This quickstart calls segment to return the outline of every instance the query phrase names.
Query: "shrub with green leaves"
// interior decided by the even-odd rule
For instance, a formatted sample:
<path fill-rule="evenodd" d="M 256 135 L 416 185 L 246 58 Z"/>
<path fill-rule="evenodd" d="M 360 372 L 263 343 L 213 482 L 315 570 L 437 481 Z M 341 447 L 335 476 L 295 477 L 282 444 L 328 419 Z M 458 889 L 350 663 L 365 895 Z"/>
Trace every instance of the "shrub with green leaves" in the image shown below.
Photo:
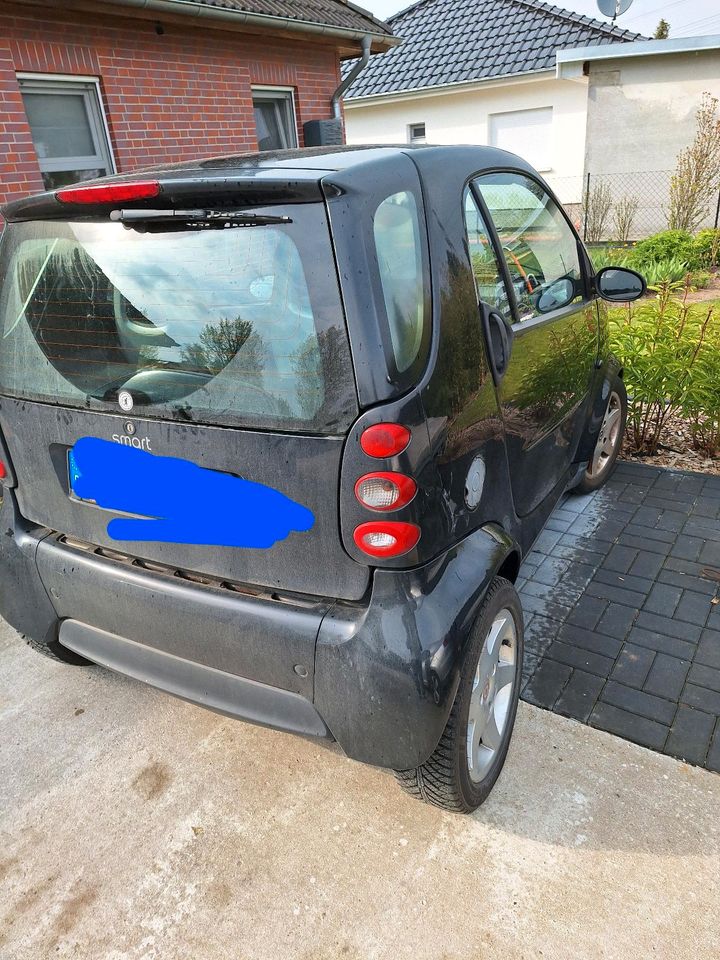
<path fill-rule="evenodd" d="M 694 245 L 694 240 L 690 233 L 680 230 L 667 230 L 656 234 L 636 244 L 628 254 L 628 263 L 639 269 L 668 260 L 679 260 L 684 262 L 689 270 L 698 269 L 703 266 Z"/>
<path fill-rule="evenodd" d="M 650 262 L 640 267 L 630 264 L 644 276 L 649 287 L 656 288 L 663 283 L 672 283 L 683 281 L 689 271 L 687 262 L 679 258 L 665 258 L 656 262 Z"/>
<path fill-rule="evenodd" d="M 662 431 L 669 418 L 679 414 L 691 423 L 695 446 L 714 456 L 720 449 L 720 314 L 716 304 L 690 304 L 686 299 L 691 286 L 686 282 L 660 282 L 656 297 L 609 311 L 611 348 L 621 361 L 629 397 L 628 436 L 632 449 L 638 453 L 654 455 L 657 451 Z"/>
<path fill-rule="evenodd" d="M 693 241 L 693 249 L 699 266 L 706 269 L 720 265 L 720 229 L 713 229 L 709 228 L 700 231 L 695 237 Z"/>

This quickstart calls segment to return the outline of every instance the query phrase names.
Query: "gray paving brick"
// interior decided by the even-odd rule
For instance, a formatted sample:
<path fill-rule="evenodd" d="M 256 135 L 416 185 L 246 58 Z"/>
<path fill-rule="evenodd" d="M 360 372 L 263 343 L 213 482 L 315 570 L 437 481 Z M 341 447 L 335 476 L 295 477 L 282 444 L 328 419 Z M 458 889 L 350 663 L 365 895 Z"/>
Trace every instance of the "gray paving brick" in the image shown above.
<path fill-rule="evenodd" d="M 610 636 L 594 632 L 574 625 L 570 625 L 566 623 L 560 629 L 557 634 L 557 639 L 564 643 L 570 644 L 614 660 L 618 655 L 622 646 L 622 642 Z"/>
<path fill-rule="evenodd" d="M 711 610 L 710 598 L 706 595 L 692 591 L 686 590 L 683 595 L 673 616 L 673 619 L 684 621 L 701 626 L 705 626 Z"/>
<path fill-rule="evenodd" d="M 626 642 L 623 646 L 611 674 L 611 678 L 626 685 L 635 687 L 642 688 L 657 654 L 654 650 Z"/>
<path fill-rule="evenodd" d="M 646 502 L 637 508 L 633 516 L 633 523 L 654 528 L 663 514 L 663 509 L 657 507 L 647 506 Z"/>
<path fill-rule="evenodd" d="M 636 620 L 637 626 L 651 631 L 665 634 L 669 636 L 696 643 L 700 640 L 701 630 L 699 626 L 672 618 L 664 617 L 642 610 L 638 615 Z"/>
<path fill-rule="evenodd" d="M 546 557 L 534 572 L 532 578 L 537 581 L 554 586 L 561 580 L 567 571 L 571 561 L 555 557 Z"/>
<path fill-rule="evenodd" d="M 682 760 L 698 765 L 703 765 L 707 754 L 716 720 L 714 716 L 681 704 L 678 708 L 671 730 L 665 745 L 665 752 Z"/>
<path fill-rule="evenodd" d="M 679 602 L 683 592 L 682 588 L 662 583 L 655 583 L 649 593 L 644 605 L 643 610 L 671 618 Z"/>
<path fill-rule="evenodd" d="M 575 669 L 555 704 L 554 711 L 563 715 L 574 718 L 583 722 L 587 721 L 603 686 L 604 679 L 581 670 Z"/>
<path fill-rule="evenodd" d="M 668 569 L 663 569 L 658 577 L 658 582 L 679 586 L 682 590 L 687 589 L 706 594 L 709 598 L 713 596 L 716 590 L 716 584 L 713 582 L 700 576 L 692 575 Z"/>
<path fill-rule="evenodd" d="M 698 562 L 709 565 L 720 566 L 720 541 L 707 541 L 701 549 Z"/>
<path fill-rule="evenodd" d="M 685 525 L 682 532 L 689 536 L 699 537 L 705 540 L 709 540 L 720 541 L 720 521 L 715 521 L 704 518 L 688 519 Z"/>
<path fill-rule="evenodd" d="M 660 698 L 634 688 L 625 686 L 615 681 L 609 681 L 603 689 L 599 698 L 604 702 L 638 715 L 667 725 L 671 723 L 677 708 L 677 704 L 668 700 Z"/>
<path fill-rule="evenodd" d="M 552 549 L 559 540 L 562 534 L 556 531 L 543 530 L 538 537 L 533 545 L 533 549 L 544 554 L 548 555 Z"/>
<path fill-rule="evenodd" d="M 686 515 L 672 510 L 664 510 L 656 524 L 657 528 L 677 533 L 681 531 L 686 519 Z"/>
<path fill-rule="evenodd" d="M 556 640 L 547 648 L 546 657 L 560 662 L 570 666 L 578 668 L 602 677 L 607 677 L 614 663 L 614 659 L 576 646 Z"/>
<path fill-rule="evenodd" d="M 641 607 L 645 598 L 645 594 L 640 592 L 623 589 L 622 587 L 603 583 L 595 579 L 586 587 L 586 595 L 594 596 L 603 599 L 625 604 L 636 609 Z"/>
<path fill-rule="evenodd" d="M 599 598 L 583 595 L 574 606 L 567 618 L 566 623 L 585 628 L 589 630 L 593 630 L 608 605 L 608 601 Z"/>
<path fill-rule="evenodd" d="M 644 505 L 657 508 L 661 510 L 670 510 L 689 515 L 695 498 L 689 497 L 679 499 L 657 496 L 652 494 L 644 497 Z"/>
<path fill-rule="evenodd" d="M 690 668 L 690 662 L 658 652 L 643 688 L 648 693 L 674 701 L 678 700 Z"/>
<path fill-rule="evenodd" d="M 706 761 L 707 768 L 720 773 L 720 719 L 717 719 L 715 732 L 711 742 Z"/>
<path fill-rule="evenodd" d="M 617 542 L 623 545 L 631 546 L 651 552 L 655 552 L 664 557 L 668 555 L 672 545 L 667 543 L 649 541 L 641 536 L 631 535 L 627 533 L 623 533 L 617 536 Z"/>
<path fill-rule="evenodd" d="M 630 536 L 634 536 L 648 540 L 671 544 L 675 542 L 675 534 L 672 532 L 644 526 L 637 524 L 628 524 L 624 532 Z"/>
<path fill-rule="evenodd" d="M 601 564 L 605 554 L 579 545 L 578 541 L 571 545 L 566 544 L 561 541 L 551 550 L 551 556 L 565 558 L 575 562 L 580 562 L 590 567 L 594 571 Z"/>
<path fill-rule="evenodd" d="M 702 633 L 701 638 L 694 656 L 694 662 L 720 669 L 720 632 L 715 630 L 705 629 Z"/>
<path fill-rule="evenodd" d="M 689 705 L 713 714 L 720 715 L 720 692 L 715 691 L 687 682 L 681 694 L 681 701 Z"/>
<path fill-rule="evenodd" d="M 700 663 L 693 663 L 687 676 L 688 682 L 705 687 L 720 693 L 720 670 Z"/>
<path fill-rule="evenodd" d="M 658 575 L 663 565 L 663 557 L 655 553 L 645 550 L 640 550 L 628 572 L 634 576 L 654 580 Z"/>
<path fill-rule="evenodd" d="M 685 536 L 681 534 L 677 538 L 670 551 L 671 556 L 691 561 L 697 560 L 704 542 L 701 538 Z"/>
<path fill-rule="evenodd" d="M 657 722 L 637 715 L 603 702 L 598 702 L 591 713 L 589 720 L 590 725 L 604 730 L 645 746 L 658 750 L 662 749 L 669 731 L 668 727 Z"/>
<path fill-rule="evenodd" d="M 601 565 L 608 570 L 623 573 L 627 573 L 634 560 L 636 559 L 638 551 L 633 548 L 617 545 L 613 545 L 607 556 Z"/>
<path fill-rule="evenodd" d="M 637 576 L 633 576 L 628 573 L 624 574 L 601 568 L 595 572 L 595 579 L 600 582 L 616 586 L 624 590 L 636 591 L 645 595 L 652 588 L 653 580 Z"/>
<path fill-rule="evenodd" d="M 621 640 L 627 635 L 637 615 L 637 609 L 625 605 L 611 602 L 597 624 L 596 632 Z"/>
<path fill-rule="evenodd" d="M 538 598 L 524 592 L 522 596 L 522 604 L 524 612 L 539 614 L 540 616 L 550 618 L 556 620 L 560 623 L 564 621 L 571 609 L 571 606 L 560 604 L 549 598 Z"/>
<path fill-rule="evenodd" d="M 713 498 L 708 498 L 700 496 L 696 501 L 692 509 L 691 514 L 693 518 L 699 516 L 711 519 L 717 519 L 720 515 L 720 500 Z"/>
<path fill-rule="evenodd" d="M 572 671 L 571 667 L 552 660 L 544 659 L 528 682 L 523 692 L 524 700 L 547 709 L 552 709 L 557 699 L 571 675 Z"/>
<path fill-rule="evenodd" d="M 691 660 L 696 652 L 695 644 L 641 628 L 636 625 L 631 628 L 627 639 L 632 643 L 649 648 L 657 652 L 662 652 L 682 659 Z"/>

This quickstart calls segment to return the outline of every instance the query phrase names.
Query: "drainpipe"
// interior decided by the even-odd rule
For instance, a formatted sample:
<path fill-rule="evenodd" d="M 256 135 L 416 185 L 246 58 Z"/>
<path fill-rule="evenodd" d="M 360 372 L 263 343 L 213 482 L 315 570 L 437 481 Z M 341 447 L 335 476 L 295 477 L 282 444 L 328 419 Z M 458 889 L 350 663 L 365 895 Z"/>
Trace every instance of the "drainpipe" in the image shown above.
<path fill-rule="evenodd" d="M 372 41 L 371 35 L 364 35 L 361 40 L 362 52 L 361 58 L 355 65 L 351 71 L 334 92 L 332 98 L 333 115 L 336 120 L 341 120 L 341 114 L 340 101 L 345 92 L 352 84 L 368 64 L 370 57 Z"/>

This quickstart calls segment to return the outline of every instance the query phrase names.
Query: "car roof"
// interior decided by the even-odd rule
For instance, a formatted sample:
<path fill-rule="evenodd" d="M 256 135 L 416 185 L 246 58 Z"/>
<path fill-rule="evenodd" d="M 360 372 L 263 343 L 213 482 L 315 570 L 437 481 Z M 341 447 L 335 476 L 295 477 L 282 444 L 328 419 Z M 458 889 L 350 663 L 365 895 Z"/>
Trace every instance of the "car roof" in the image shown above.
<path fill-rule="evenodd" d="M 301 148 L 213 157 L 149 167 L 75 184 L 73 187 L 130 183 L 151 177 L 174 187 L 191 183 L 198 187 L 221 185 L 227 190 L 231 183 L 242 181 L 260 191 L 264 185 L 293 181 L 298 192 L 310 196 L 314 189 L 315 198 L 320 199 L 320 181 L 332 173 L 350 171 L 353 167 L 386 161 L 410 155 L 421 173 L 426 162 L 437 161 L 439 154 L 443 160 L 473 170 L 501 166 L 531 170 L 520 158 L 492 147 L 449 145 L 445 146 L 400 144 Z M 1 209 L 8 221 L 49 217 L 57 218 L 61 207 L 70 213 L 68 206 L 58 204 L 53 191 L 10 202 Z"/>

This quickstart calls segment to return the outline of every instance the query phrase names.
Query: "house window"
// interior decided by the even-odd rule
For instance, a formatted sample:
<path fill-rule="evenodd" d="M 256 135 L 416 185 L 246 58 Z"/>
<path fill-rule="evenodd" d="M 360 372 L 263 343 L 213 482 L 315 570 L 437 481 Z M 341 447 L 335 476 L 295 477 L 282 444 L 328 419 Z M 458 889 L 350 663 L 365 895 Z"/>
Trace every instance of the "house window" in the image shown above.
<path fill-rule="evenodd" d="M 408 125 L 408 142 L 412 144 L 415 143 L 426 143 L 426 127 L 425 123 L 416 123 Z"/>
<path fill-rule="evenodd" d="M 97 80 L 77 81 L 58 78 L 35 78 L 19 77 L 19 83 L 45 188 L 49 190 L 79 181 L 114 173 L 115 169 L 101 105 Z"/>
<path fill-rule="evenodd" d="M 518 155 L 540 171 L 552 170 L 552 122 L 553 114 L 552 107 L 543 108 L 499 113 L 490 115 L 490 144 Z"/>
<path fill-rule="evenodd" d="M 253 88 L 253 106 L 258 145 L 260 151 L 286 149 L 298 146 L 296 121 L 295 117 L 293 91 L 274 88 L 257 89 Z"/>

